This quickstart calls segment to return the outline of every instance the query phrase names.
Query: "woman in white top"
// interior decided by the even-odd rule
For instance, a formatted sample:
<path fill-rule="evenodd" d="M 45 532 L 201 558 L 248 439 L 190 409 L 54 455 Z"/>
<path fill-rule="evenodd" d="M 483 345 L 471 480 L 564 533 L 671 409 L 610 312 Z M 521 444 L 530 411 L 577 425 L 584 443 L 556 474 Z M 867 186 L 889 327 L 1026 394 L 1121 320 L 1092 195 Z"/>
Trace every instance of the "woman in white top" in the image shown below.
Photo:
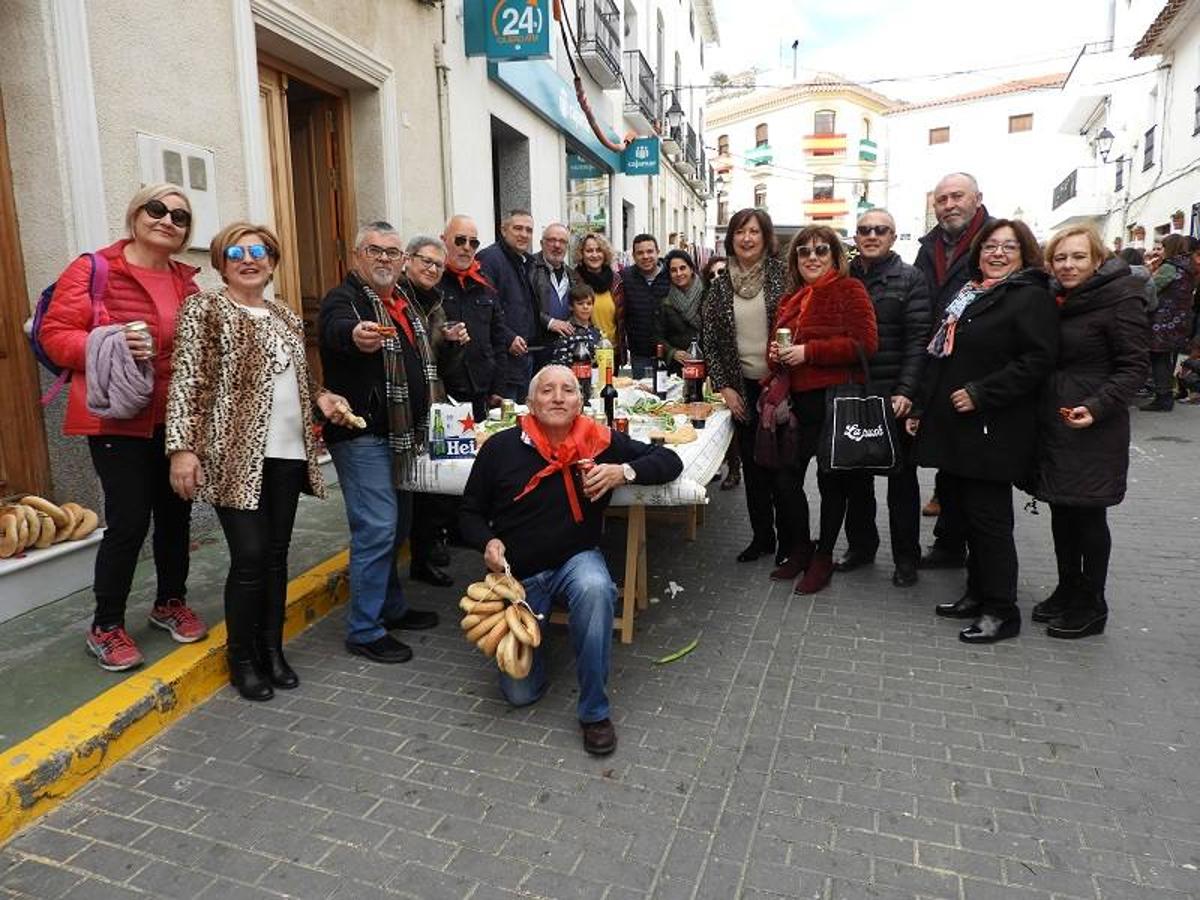
<path fill-rule="evenodd" d="M 302 320 L 288 308 L 263 296 L 281 256 L 277 237 L 267 227 L 241 222 L 222 228 L 210 245 L 211 260 L 227 287 L 190 296 L 179 313 L 168 402 L 166 443 L 172 487 L 182 498 L 204 500 L 214 505 L 229 546 L 230 566 L 224 596 L 231 682 L 247 700 L 268 700 L 274 688 L 295 688 L 300 681 L 282 655 L 287 579 L 287 557 L 300 491 L 325 496 L 317 461 L 313 431 L 314 405 L 329 419 L 342 425 L 352 420 L 347 401 L 312 384 L 306 361 Z"/>

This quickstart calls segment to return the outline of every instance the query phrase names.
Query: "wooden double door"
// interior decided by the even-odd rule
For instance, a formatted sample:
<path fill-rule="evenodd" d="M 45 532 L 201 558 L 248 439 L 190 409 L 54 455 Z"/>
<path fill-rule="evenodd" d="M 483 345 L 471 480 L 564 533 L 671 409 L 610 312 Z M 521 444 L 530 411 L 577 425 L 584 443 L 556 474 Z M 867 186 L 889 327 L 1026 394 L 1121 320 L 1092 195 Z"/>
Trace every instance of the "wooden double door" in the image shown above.
<path fill-rule="evenodd" d="M 355 221 L 349 162 L 351 155 L 348 96 L 344 90 L 278 60 L 259 55 L 260 112 L 268 156 L 268 175 L 273 204 L 273 225 L 281 241 L 283 258 L 275 278 L 276 296 L 304 318 L 309 365 L 315 379 L 321 380 L 321 367 L 317 349 L 317 317 L 322 297 L 346 277 Z"/>
<path fill-rule="evenodd" d="M 0 94 L 0 498 L 23 493 L 49 494 L 50 490 L 50 473 L 44 422 L 39 401 L 40 391 L 37 366 L 22 328 L 31 311 L 31 299 L 27 291 L 7 146 L 3 98 Z"/>

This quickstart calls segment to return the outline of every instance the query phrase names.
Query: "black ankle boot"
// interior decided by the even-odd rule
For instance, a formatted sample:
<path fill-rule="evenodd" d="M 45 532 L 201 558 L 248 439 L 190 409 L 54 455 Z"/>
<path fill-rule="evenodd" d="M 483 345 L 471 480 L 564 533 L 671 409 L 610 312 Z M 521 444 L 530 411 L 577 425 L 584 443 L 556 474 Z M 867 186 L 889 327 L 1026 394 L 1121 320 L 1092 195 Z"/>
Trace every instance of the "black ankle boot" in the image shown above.
<path fill-rule="evenodd" d="M 1074 596 L 1078 591 L 1077 576 L 1066 576 L 1060 575 L 1060 580 L 1051 595 L 1044 600 L 1034 605 L 1031 615 L 1032 621 L 1039 623 L 1045 623 L 1050 622 L 1066 613 L 1074 601 Z"/>
<path fill-rule="evenodd" d="M 228 659 L 231 683 L 238 691 L 243 698 L 253 701 L 265 701 L 273 698 L 274 692 L 269 682 L 258 670 L 253 659 L 249 655 L 236 655 L 231 649 Z"/>
<path fill-rule="evenodd" d="M 260 633 L 255 636 L 254 643 L 259 670 L 275 688 L 293 689 L 299 686 L 300 681 L 297 675 L 287 662 L 282 650 L 284 621 L 286 613 L 286 596 L 273 600 L 267 599 L 263 613 Z"/>
<path fill-rule="evenodd" d="M 1102 592 L 1095 591 L 1089 584 L 1081 582 L 1079 591 L 1074 597 L 1065 611 L 1051 622 L 1047 629 L 1047 636 L 1062 639 L 1076 639 L 1102 633 L 1106 626 L 1108 608 Z"/>

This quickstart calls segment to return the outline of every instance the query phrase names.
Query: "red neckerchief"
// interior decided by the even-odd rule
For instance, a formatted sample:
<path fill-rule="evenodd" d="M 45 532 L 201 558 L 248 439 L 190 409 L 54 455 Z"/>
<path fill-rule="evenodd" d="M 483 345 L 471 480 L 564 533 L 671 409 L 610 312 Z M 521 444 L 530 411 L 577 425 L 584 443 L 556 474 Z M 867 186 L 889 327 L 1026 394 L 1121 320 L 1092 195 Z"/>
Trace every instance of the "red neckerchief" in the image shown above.
<path fill-rule="evenodd" d="M 776 317 L 775 329 L 784 328 L 791 328 L 794 343 L 802 343 L 799 332 L 799 325 L 808 306 L 815 289 L 826 286 L 841 276 L 832 268 L 814 282 L 806 285 L 792 295 L 784 299 L 780 302 Z M 773 335 L 768 337 L 769 341 L 775 340 Z"/>
<path fill-rule="evenodd" d="M 946 252 L 946 243 L 939 235 L 935 242 L 934 254 L 936 279 L 939 286 L 945 283 L 949 264 L 966 252 L 975 236 L 982 226 L 984 219 L 984 209 L 980 205 L 967 227 L 954 244 L 952 255 L 948 258 Z"/>
<path fill-rule="evenodd" d="M 471 265 L 465 270 L 459 270 L 455 268 L 449 263 L 447 263 L 447 271 L 451 273 L 457 277 L 460 283 L 460 287 L 465 288 L 468 280 L 475 281 L 487 288 L 492 289 L 492 285 L 482 273 L 480 264 L 477 259 L 473 259 Z"/>
<path fill-rule="evenodd" d="M 396 289 L 389 298 L 381 298 L 385 308 L 395 323 L 402 328 L 411 345 L 416 346 L 416 337 L 407 313 L 408 300 Z"/>
<path fill-rule="evenodd" d="M 542 479 L 558 471 L 562 472 L 573 520 L 577 523 L 583 522 L 583 515 L 570 468 L 581 459 L 594 458 L 607 449 L 611 442 L 611 430 L 588 417 L 581 415 L 576 418 L 568 434 L 557 447 L 552 447 L 548 438 L 535 417 L 531 414 L 522 417 L 522 430 L 539 454 L 549 464 L 534 475 L 513 501 L 518 501 L 535 489 Z"/>

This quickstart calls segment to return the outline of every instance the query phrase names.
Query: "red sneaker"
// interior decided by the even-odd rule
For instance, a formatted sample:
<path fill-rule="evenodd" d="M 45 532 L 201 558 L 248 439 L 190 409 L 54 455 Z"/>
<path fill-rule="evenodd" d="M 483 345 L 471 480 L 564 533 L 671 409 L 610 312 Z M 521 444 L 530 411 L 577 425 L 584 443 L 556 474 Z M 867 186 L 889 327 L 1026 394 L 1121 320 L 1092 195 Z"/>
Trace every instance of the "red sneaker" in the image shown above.
<path fill-rule="evenodd" d="M 143 656 L 123 626 L 119 625 L 104 629 L 95 626 L 90 629 L 87 638 L 87 649 L 97 657 L 100 667 L 108 671 L 123 671 L 142 665 Z"/>
<path fill-rule="evenodd" d="M 149 623 L 168 631 L 176 642 L 189 643 L 199 641 L 207 636 L 208 628 L 202 619 L 181 599 L 172 599 L 163 604 L 157 604 L 153 607 L 149 617 Z"/>

